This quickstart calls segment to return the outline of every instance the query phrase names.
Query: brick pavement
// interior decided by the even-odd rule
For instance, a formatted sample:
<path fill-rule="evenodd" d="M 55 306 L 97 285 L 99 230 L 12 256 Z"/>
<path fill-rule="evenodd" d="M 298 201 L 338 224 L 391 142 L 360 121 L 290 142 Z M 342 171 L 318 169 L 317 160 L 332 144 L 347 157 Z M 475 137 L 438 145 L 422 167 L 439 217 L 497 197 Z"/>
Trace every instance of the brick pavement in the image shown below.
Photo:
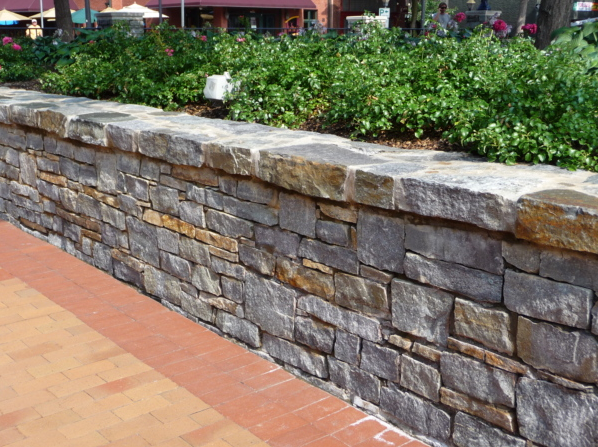
<path fill-rule="evenodd" d="M 279 367 L 228 341 L 68 254 L 19 230 L 6 222 L 0 222 L 0 445 L 5 447 L 68 446 L 184 447 L 195 446 L 224 447 L 310 447 L 377 446 L 426 447 L 422 443 L 350 406 L 344 402 L 294 377 Z"/>

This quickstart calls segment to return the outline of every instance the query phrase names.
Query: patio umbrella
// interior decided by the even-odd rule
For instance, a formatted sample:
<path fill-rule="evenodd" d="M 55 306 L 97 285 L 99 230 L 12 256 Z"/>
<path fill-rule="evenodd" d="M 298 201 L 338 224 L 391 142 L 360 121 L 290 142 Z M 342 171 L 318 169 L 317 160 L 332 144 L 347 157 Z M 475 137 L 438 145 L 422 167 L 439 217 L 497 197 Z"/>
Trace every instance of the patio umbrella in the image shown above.
<path fill-rule="evenodd" d="M 83 8 L 79 10 L 72 13 L 72 19 L 73 23 L 80 24 L 86 23 L 86 13 L 85 8 Z M 95 22 L 96 18 L 95 14 L 99 12 L 92 9 L 91 10 L 91 22 Z"/>
<path fill-rule="evenodd" d="M 56 13 L 55 8 L 52 8 L 48 10 L 43 12 L 43 16 L 44 20 L 55 20 L 56 18 Z M 36 19 L 41 18 L 41 13 L 38 13 L 28 18 L 28 20 L 31 19 L 35 18 Z M 75 10 L 70 9 L 71 14 L 75 12 Z"/>
<path fill-rule="evenodd" d="M 9 22 L 26 20 L 30 20 L 30 18 L 10 11 L 6 9 L 2 9 L 1 11 L 0 9 L 0 22 Z"/>
<path fill-rule="evenodd" d="M 138 5 L 135 1 L 133 4 L 125 7 L 119 10 L 125 12 L 140 12 L 144 13 L 143 18 L 159 18 L 159 12 L 151 9 L 144 6 Z M 168 16 L 163 13 L 161 17 L 168 18 Z"/>

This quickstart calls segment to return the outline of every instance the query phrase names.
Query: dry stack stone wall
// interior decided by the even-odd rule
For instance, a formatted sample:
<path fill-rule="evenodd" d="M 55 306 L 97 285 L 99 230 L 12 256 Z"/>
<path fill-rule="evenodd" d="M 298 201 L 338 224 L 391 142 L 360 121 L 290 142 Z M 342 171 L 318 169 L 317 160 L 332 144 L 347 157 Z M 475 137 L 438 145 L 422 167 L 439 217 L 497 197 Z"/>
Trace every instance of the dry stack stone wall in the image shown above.
<path fill-rule="evenodd" d="M 547 166 L 501 166 L 460 154 L 400 150 L 352 142 L 337 137 L 275 129 L 265 126 L 200 118 L 143 107 L 0 89 L 0 217 L 134 286 L 174 310 L 269 357 L 304 378 L 435 445 L 511 447 L 594 447 L 598 445 L 598 175 L 586 172 L 570 172 Z"/>

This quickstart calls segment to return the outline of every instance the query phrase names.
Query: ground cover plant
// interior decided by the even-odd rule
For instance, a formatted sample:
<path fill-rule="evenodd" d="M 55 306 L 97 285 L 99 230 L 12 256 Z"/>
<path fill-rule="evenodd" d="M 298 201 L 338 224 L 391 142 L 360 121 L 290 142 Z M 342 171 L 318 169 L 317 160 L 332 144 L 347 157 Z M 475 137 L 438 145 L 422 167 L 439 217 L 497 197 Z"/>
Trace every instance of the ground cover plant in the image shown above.
<path fill-rule="evenodd" d="M 201 102 L 207 76 L 228 71 L 240 85 L 226 100 L 228 118 L 296 128 L 315 120 L 322 126 L 334 126 L 349 129 L 353 138 L 369 138 L 389 132 L 405 133 L 417 138 L 431 132 L 493 161 L 551 163 L 570 168 L 598 169 L 598 79 L 593 61 L 567 41 L 539 52 L 528 38 L 500 39 L 490 25 L 476 32 L 452 31 L 441 37 L 435 31 L 415 38 L 397 29 L 385 30 L 372 26 L 362 26 L 359 32 L 341 36 L 313 31 L 300 36 L 272 36 L 207 32 L 203 34 L 177 31 L 165 24 L 141 38 L 130 37 L 125 29 L 115 28 L 105 31 L 83 33 L 74 43 L 53 46 L 51 42 L 29 43 L 20 53 L 3 46 L 0 53 L 0 65 L 6 66 L 5 54 L 35 60 L 35 70 L 46 64 L 41 80 L 46 91 L 143 104 L 174 110 L 193 102 Z M 15 79 L 15 74 L 7 75 L 4 68 L 0 72 L 0 80 Z M 41 76 L 32 68 L 31 76 Z"/>

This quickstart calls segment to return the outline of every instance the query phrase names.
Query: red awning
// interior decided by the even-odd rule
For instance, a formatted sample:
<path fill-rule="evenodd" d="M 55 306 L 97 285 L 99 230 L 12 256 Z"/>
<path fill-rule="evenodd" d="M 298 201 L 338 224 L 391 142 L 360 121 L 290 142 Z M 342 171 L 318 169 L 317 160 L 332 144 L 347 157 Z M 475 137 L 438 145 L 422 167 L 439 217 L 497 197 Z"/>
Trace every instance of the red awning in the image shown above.
<path fill-rule="evenodd" d="M 185 8 L 190 7 L 232 7 L 255 8 L 290 9 L 317 9 L 312 0 L 185 0 Z M 181 0 L 162 0 L 162 8 L 177 8 L 181 7 Z M 145 6 L 154 9 L 158 8 L 158 0 L 150 0 Z"/>
<path fill-rule="evenodd" d="M 10 11 L 21 13 L 25 13 L 29 12 L 34 13 L 40 13 L 40 0 L 0 0 L 0 9 L 6 9 Z M 55 7 L 54 0 L 43 0 L 43 7 L 44 11 Z M 80 9 L 77 5 L 74 0 L 69 0 L 70 9 L 76 10 Z"/>

